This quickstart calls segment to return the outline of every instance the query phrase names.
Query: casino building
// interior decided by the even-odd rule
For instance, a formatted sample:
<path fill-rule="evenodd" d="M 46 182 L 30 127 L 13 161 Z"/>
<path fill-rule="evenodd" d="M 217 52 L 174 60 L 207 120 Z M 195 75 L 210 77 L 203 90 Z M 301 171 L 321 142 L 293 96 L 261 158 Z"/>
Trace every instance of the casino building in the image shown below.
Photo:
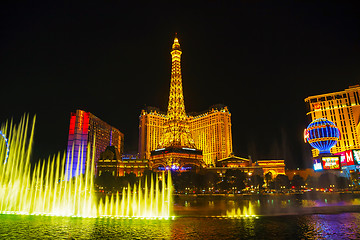
<path fill-rule="evenodd" d="M 182 52 L 178 38 L 175 37 L 171 52 L 172 58 L 172 66 L 168 109 L 166 113 L 161 111 L 157 108 L 151 107 L 142 110 L 139 119 L 139 151 L 140 159 L 150 159 L 151 163 L 160 165 L 161 160 L 165 165 L 164 158 L 172 159 L 181 158 L 183 163 L 186 164 L 186 162 L 200 166 L 214 166 L 218 160 L 228 157 L 233 152 L 231 126 L 231 114 L 226 106 L 222 105 L 216 105 L 211 107 L 206 111 L 199 113 L 186 114 L 183 95 L 181 69 L 181 56 Z"/>
<path fill-rule="evenodd" d="M 320 151 L 317 149 L 312 149 L 314 160 L 314 169 L 316 170 L 337 169 L 342 171 L 340 172 L 348 178 L 354 172 L 358 173 L 360 169 L 360 105 L 360 98 L 359 94 L 360 90 L 360 85 L 354 85 L 345 90 L 332 93 L 323 94 L 309 97 L 305 99 L 309 110 L 307 114 L 314 121 L 317 119 L 327 119 L 333 122 L 340 131 L 340 137 L 335 146 L 331 148 L 332 156 L 325 156 L 329 161 L 320 160 L 319 155 Z"/>
<path fill-rule="evenodd" d="M 65 169 L 65 173 L 68 177 L 72 176 L 76 176 L 77 169 L 79 164 L 79 172 L 84 174 L 87 153 L 91 158 L 94 154 L 96 166 L 102 152 L 109 146 L 113 146 L 120 155 L 123 153 L 124 139 L 124 134 L 117 129 L 108 124 L 89 112 L 86 112 L 82 110 L 75 110 L 77 112 L 71 113 L 68 140 L 66 164 Z M 87 146 L 89 145 L 90 153 L 87 152 Z M 93 142 L 95 138 L 95 148 L 93 148 Z"/>
<path fill-rule="evenodd" d="M 332 153 L 336 153 L 354 149 L 360 149 L 360 98 L 359 94 L 360 90 L 360 85 L 356 85 L 342 91 L 312 96 L 308 97 L 305 99 L 308 109 L 307 115 L 311 117 L 311 121 L 321 118 L 325 118 L 333 122 L 340 129 L 341 137 L 337 143 L 331 150 Z M 313 156 L 317 156 L 320 152 L 316 149 L 313 149 Z"/>

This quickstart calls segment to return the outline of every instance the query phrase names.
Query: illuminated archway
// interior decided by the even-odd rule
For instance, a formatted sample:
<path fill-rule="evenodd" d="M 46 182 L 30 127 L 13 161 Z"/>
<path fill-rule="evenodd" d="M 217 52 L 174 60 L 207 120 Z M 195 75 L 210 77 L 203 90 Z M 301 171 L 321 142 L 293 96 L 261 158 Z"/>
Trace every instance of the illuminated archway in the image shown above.
<path fill-rule="evenodd" d="M 0 129 L 0 134 L 5 141 L 6 147 L 6 153 L 5 157 L 4 164 L 7 162 L 9 155 L 9 147 L 8 140 L 4 134 L 3 134 L 1 130 Z"/>
<path fill-rule="evenodd" d="M 273 178 L 274 178 L 278 175 L 277 171 L 270 169 L 272 170 L 267 171 L 271 173 Z"/>

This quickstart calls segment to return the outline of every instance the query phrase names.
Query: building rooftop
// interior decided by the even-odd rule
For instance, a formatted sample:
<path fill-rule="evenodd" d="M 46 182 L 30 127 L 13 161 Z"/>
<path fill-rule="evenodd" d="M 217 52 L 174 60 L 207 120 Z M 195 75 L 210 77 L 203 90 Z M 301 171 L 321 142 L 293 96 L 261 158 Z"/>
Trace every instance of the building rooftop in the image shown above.
<path fill-rule="evenodd" d="M 353 86 L 348 86 L 350 87 L 344 90 L 330 93 L 326 93 L 317 95 L 310 96 L 304 99 L 305 102 L 312 101 L 310 102 L 314 102 L 313 100 L 314 98 L 316 102 L 318 98 L 323 98 L 325 99 L 318 99 L 321 101 L 330 100 L 332 99 L 326 99 L 324 98 L 330 96 L 334 96 L 336 100 L 337 99 L 346 98 L 346 97 L 345 93 L 348 92 L 354 91 L 355 89 L 359 89 L 360 87 L 360 85 L 351 85 Z"/>

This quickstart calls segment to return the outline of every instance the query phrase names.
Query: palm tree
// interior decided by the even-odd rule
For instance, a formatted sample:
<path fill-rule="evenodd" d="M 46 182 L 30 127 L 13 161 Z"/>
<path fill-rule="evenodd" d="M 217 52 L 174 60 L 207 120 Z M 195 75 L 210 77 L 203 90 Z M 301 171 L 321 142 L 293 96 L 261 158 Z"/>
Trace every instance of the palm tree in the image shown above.
<path fill-rule="evenodd" d="M 272 181 L 272 174 L 270 171 L 265 174 L 266 187 L 268 188 L 269 186 L 269 182 Z"/>

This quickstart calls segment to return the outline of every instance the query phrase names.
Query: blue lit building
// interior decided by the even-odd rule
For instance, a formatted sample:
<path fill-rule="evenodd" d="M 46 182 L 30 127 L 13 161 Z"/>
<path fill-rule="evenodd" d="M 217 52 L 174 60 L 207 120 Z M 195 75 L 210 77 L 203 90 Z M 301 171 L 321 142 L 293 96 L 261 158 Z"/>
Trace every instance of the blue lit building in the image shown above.
<path fill-rule="evenodd" d="M 66 178 L 68 179 L 79 174 L 85 173 L 86 162 L 86 158 L 89 149 L 90 158 L 94 155 L 95 159 L 95 166 L 96 166 L 102 152 L 104 152 L 107 146 L 115 146 L 122 155 L 123 150 L 124 140 L 124 134 L 117 129 L 111 126 L 94 115 L 89 112 L 78 110 L 77 109 L 75 113 L 71 113 L 68 139 L 67 154 L 65 169 Z M 95 144 L 95 148 L 93 150 L 93 144 Z M 95 173 L 97 172 L 95 168 Z"/>

